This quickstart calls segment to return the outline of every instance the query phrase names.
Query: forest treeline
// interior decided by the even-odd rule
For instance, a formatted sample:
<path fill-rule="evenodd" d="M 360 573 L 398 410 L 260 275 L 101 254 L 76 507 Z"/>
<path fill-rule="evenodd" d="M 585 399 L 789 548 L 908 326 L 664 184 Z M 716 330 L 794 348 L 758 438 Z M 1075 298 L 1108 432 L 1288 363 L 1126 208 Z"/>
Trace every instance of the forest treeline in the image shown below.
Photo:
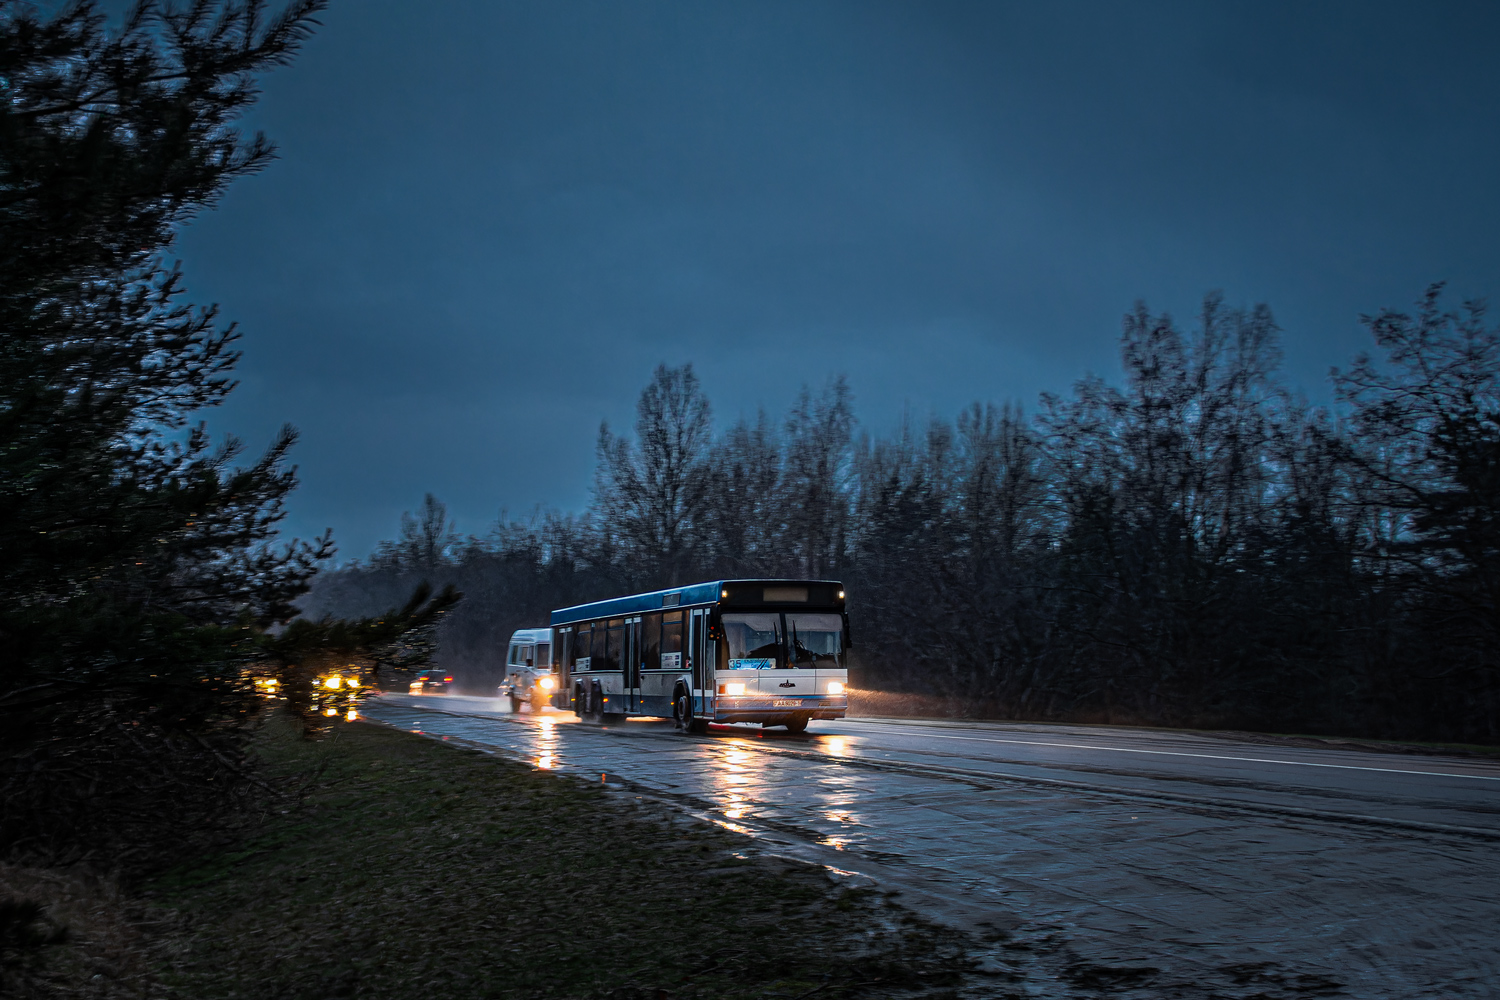
<path fill-rule="evenodd" d="M 550 609 L 626 592 L 722 577 L 829 577 L 848 585 L 859 685 L 942 697 L 952 712 L 1026 718 L 1202 725 L 1495 743 L 1500 737 L 1496 676 L 1500 615 L 1500 340 L 1477 302 L 1449 310 L 1435 285 L 1410 312 L 1387 310 L 1365 319 L 1376 351 L 1333 374 L 1334 406 L 1311 406 L 1282 380 L 1277 328 L 1268 308 L 1232 309 L 1210 295 L 1190 332 L 1139 305 L 1126 316 L 1120 343 L 1124 385 L 1086 377 L 1067 395 L 1044 395 L 1030 418 L 1018 406 L 969 405 L 953 420 L 908 421 L 887 437 L 859 429 L 844 379 L 804 392 L 783 420 L 741 420 L 719 433 L 693 369 L 660 367 L 640 396 L 633 436 L 600 427 L 593 502 L 588 511 L 501 521 L 487 537 L 461 537 L 432 495 L 371 558 L 319 576 L 304 603 L 309 613 L 355 615 L 394 604 L 418 582 L 454 583 L 467 598 L 443 625 L 439 656 L 471 691 L 494 684 L 509 631 L 546 621 Z"/>

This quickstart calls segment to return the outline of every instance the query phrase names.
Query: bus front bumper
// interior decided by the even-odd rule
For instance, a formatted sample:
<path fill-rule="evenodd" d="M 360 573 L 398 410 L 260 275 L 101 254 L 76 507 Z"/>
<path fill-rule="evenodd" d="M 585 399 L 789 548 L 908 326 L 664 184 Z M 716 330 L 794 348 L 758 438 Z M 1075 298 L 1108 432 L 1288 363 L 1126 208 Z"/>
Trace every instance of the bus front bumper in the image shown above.
<path fill-rule="evenodd" d="M 814 695 L 786 698 L 717 695 L 712 718 L 716 722 L 776 722 L 799 716 L 815 719 L 838 719 L 846 716 L 848 705 L 847 695 Z"/>

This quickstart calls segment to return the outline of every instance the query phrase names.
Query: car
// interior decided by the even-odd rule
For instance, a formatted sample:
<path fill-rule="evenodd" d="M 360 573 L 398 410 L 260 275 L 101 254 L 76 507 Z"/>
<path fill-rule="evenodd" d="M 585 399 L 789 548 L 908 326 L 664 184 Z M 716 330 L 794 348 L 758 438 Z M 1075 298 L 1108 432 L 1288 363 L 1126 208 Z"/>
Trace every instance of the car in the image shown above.
<path fill-rule="evenodd" d="M 410 694 L 446 693 L 453 682 L 453 676 L 442 670 L 429 669 L 417 673 L 411 682 L 409 688 Z"/>

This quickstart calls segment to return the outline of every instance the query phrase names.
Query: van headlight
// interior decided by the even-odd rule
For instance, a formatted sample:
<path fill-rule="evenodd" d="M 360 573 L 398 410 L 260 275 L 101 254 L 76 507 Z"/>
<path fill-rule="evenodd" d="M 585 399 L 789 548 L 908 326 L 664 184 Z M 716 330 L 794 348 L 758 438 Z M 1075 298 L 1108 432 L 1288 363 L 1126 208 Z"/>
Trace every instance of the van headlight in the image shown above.
<path fill-rule="evenodd" d="M 556 685 L 556 682 L 553 677 L 547 676 L 539 679 L 537 683 L 540 688 L 550 691 L 554 689 Z"/>
<path fill-rule="evenodd" d="M 827 693 L 831 695 L 843 694 L 845 690 L 845 685 L 839 681 L 830 681 L 827 686 Z"/>
<path fill-rule="evenodd" d="M 745 694 L 746 686 L 743 682 L 733 682 L 725 684 L 725 691 L 726 695 L 735 696 L 741 696 Z"/>

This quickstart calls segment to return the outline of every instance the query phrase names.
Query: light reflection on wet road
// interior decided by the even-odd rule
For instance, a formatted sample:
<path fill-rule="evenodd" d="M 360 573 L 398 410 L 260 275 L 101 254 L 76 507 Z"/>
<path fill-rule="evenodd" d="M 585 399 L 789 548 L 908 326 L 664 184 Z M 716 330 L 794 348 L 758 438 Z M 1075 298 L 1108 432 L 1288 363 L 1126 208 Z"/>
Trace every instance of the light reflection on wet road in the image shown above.
<path fill-rule="evenodd" d="M 565 713 L 511 716 L 495 699 L 389 695 L 366 704 L 369 717 L 403 728 L 462 739 L 551 770 L 610 777 L 671 799 L 724 825 L 754 833 L 772 848 L 899 891 L 910 907 L 970 928 L 985 922 L 1011 935 L 990 965 L 1047 985 L 1048 995 L 1091 995 L 1079 968 L 1151 967 L 1162 971 L 1137 982 L 1117 979 L 1110 995 L 1307 996 L 1331 979 L 1359 997 L 1480 997 L 1500 994 L 1500 787 L 1500 763 L 1480 759 L 1427 757 L 1252 743 L 1181 733 L 1083 727 L 852 719 L 817 723 L 806 737 L 748 727 L 716 727 L 706 738 L 677 735 L 668 723 L 635 720 L 608 727 L 584 726 Z"/>

